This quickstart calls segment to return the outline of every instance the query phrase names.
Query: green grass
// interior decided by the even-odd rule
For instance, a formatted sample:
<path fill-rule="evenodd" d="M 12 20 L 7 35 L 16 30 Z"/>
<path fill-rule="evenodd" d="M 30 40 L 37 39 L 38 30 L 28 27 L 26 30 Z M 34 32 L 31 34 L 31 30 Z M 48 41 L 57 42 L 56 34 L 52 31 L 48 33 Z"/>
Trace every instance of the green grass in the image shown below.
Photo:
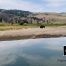
<path fill-rule="evenodd" d="M 11 24 L 7 23 L 0 23 L 0 26 L 40 26 L 41 24 L 47 26 L 66 26 L 66 22 L 48 22 L 50 23 L 45 22 L 43 23 L 38 23 L 40 24 L 35 23 L 29 24 L 23 23 L 25 24 L 21 25 L 18 23 Z"/>
<path fill-rule="evenodd" d="M 66 26 L 66 24 L 44 24 L 42 25 L 49 26 Z"/>

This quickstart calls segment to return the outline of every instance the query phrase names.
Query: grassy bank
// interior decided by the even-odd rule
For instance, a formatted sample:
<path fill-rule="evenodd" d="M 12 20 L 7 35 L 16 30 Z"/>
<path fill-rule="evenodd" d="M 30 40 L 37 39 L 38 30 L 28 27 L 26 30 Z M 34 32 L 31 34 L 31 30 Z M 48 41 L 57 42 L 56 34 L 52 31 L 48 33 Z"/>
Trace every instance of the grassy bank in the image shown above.
<path fill-rule="evenodd" d="M 14 30 L 15 29 L 16 30 L 25 28 L 25 29 L 29 28 L 40 27 L 40 25 L 45 25 L 47 27 L 57 27 L 62 26 L 66 26 L 66 23 L 54 23 L 56 24 L 52 23 L 40 23 L 36 24 L 38 23 L 26 24 L 26 23 L 22 25 L 16 24 L 17 23 L 13 24 L 5 23 L 0 23 L 0 31 L 7 30 Z"/>
<path fill-rule="evenodd" d="M 4 23 L 0 23 L 0 31 L 7 30 L 16 30 L 26 28 L 24 29 L 30 28 L 34 27 L 30 25 L 31 26 L 27 25 L 23 25 L 15 24 L 11 25 L 13 24 Z"/>

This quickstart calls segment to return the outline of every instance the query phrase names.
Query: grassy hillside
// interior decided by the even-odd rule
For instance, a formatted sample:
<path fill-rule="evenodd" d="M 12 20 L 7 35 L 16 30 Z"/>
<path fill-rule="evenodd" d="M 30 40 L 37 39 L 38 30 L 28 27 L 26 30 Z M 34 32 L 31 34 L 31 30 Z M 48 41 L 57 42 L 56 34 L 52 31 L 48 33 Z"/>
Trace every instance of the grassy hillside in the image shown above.
<path fill-rule="evenodd" d="M 40 25 L 45 25 L 45 26 L 66 26 L 66 13 L 53 13 L 53 12 L 44 12 L 44 13 L 33 13 L 28 11 L 22 11 L 22 10 L 4 10 L 4 9 L 0 9 L 0 30 L 10 30 L 10 29 L 22 29 L 22 28 L 29 28 L 29 27 L 40 27 Z M 25 21 L 22 20 L 25 20 Z M 43 21 L 40 21 L 43 20 Z M 26 20 L 27 19 L 27 20 Z M 25 21 L 26 21 L 26 22 Z M 31 22 L 30 22 L 31 21 Z M 25 23 L 24 22 L 25 22 Z M 27 23 L 28 22 L 28 23 Z"/>
<path fill-rule="evenodd" d="M 45 18 L 47 20 L 48 18 L 49 22 L 49 23 L 54 24 L 66 24 L 66 13 L 37 13 L 33 15 L 34 17 L 41 18 Z"/>

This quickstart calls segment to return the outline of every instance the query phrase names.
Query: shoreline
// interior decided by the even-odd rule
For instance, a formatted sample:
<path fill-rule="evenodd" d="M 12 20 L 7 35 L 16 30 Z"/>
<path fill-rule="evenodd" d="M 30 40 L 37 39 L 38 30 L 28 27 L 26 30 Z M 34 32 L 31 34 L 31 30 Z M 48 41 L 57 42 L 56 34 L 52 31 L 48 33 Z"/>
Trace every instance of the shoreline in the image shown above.
<path fill-rule="evenodd" d="M 53 38 L 60 37 L 66 37 L 66 29 L 65 31 L 66 27 L 58 27 L 54 28 L 48 27 L 46 28 L 42 28 L 44 29 L 38 28 L 30 28 L 26 29 L 14 30 L 0 31 L 0 41 L 4 41 L 17 40 L 26 39 L 30 39 L 43 38 L 51 38 L 55 37 Z"/>
<path fill-rule="evenodd" d="M 30 38 L 33 36 L 23 36 L 11 37 L 0 38 L 0 41 L 9 41 L 16 40 L 20 40 L 31 39 L 44 38 L 57 38 L 62 37 L 66 37 L 66 34 L 65 36 L 61 35 L 48 35 L 44 34 L 46 35 L 38 35 L 33 38 Z"/>

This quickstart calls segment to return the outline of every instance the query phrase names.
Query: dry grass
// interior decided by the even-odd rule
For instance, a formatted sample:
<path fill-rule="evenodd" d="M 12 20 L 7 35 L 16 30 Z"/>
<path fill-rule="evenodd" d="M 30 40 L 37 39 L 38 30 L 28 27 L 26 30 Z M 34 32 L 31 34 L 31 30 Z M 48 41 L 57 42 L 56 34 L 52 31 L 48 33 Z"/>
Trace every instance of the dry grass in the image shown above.
<path fill-rule="evenodd" d="M 66 26 L 62 26 L 58 27 L 52 27 L 54 28 L 50 27 L 47 27 L 43 29 L 37 28 L 31 28 L 27 29 L 15 30 L 10 30 L 4 31 L 0 31 L 0 40 L 12 40 L 23 39 L 27 39 L 38 38 L 42 38 L 55 37 L 66 37 Z"/>
<path fill-rule="evenodd" d="M 32 28 L 32 26 L 0 26 L 0 31 L 7 30 L 17 30 L 25 28 L 25 29 L 30 28 Z"/>

